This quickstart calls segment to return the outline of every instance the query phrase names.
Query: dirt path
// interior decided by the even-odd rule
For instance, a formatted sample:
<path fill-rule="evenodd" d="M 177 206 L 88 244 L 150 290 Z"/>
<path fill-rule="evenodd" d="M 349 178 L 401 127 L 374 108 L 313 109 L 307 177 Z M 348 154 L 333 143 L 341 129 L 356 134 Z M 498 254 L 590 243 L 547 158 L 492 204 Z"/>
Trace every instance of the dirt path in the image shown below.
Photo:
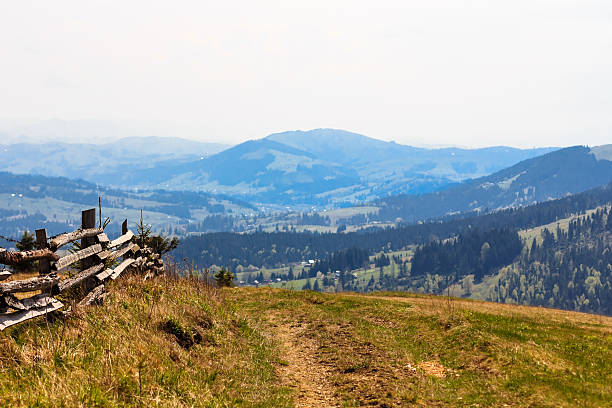
<path fill-rule="evenodd" d="M 285 323 L 277 323 L 274 332 L 281 346 L 282 352 L 281 357 L 288 365 L 279 365 L 278 372 L 283 382 L 296 389 L 295 398 L 295 406 L 300 408 L 311 407 L 336 407 L 340 405 L 334 395 L 334 388 L 330 381 L 331 372 L 330 368 L 322 364 L 316 356 L 318 347 L 314 340 L 308 336 L 304 327 L 300 325 L 292 325 Z"/>

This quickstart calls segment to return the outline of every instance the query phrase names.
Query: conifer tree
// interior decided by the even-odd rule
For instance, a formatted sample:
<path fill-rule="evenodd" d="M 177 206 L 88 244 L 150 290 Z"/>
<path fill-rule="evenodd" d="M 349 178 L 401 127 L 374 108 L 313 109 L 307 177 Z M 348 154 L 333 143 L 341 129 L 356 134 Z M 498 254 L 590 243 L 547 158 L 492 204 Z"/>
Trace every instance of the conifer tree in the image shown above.
<path fill-rule="evenodd" d="M 26 230 L 24 232 L 20 241 L 15 244 L 16 248 L 20 251 L 29 251 L 35 249 L 35 240 L 33 234 Z M 35 265 L 35 261 L 26 261 L 18 264 L 13 267 L 15 271 L 19 272 L 23 272 L 28 271 L 33 269 Z"/>
<path fill-rule="evenodd" d="M 230 270 L 225 268 L 221 268 L 214 277 L 218 287 L 232 287 L 233 285 L 233 281 L 234 277 Z"/>

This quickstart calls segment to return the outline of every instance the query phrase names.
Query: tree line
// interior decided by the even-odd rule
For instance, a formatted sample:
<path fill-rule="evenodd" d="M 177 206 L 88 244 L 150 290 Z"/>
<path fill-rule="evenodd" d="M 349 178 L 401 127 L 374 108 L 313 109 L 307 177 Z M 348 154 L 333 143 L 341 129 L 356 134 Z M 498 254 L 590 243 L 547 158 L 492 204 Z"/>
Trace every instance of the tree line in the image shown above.
<path fill-rule="evenodd" d="M 589 216 L 571 221 L 567 229 L 557 228 L 552 230 L 544 229 L 539 240 L 535 238 L 527 244 L 517 262 L 502 270 L 498 283 L 492 289 L 488 299 L 495 301 L 528 304 L 612 315 L 612 249 L 610 245 L 612 237 L 612 216 L 609 208 L 598 210 Z"/>
<path fill-rule="evenodd" d="M 226 266 L 234 269 L 239 265 L 246 266 L 251 265 L 271 268 L 311 259 L 323 259 L 333 252 L 344 250 L 354 247 L 366 250 L 371 253 L 405 249 L 410 245 L 419 245 L 456 236 L 474 230 L 484 232 L 492 230 L 518 230 L 548 224 L 605 204 L 612 201 L 612 183 L 605 186 L 582 193 L 529 206 L 493 212 L 488 214 L 478 215 L 473 214 L 443 218 L 417 224 L 384 229 L 373 228 L 352 232 L 331 233 L 291 232 L 286 231 L 242 233 L 218 232 L 193 235 L 184 239 L 179 247 L 174 252 L 174 256 L 179 259 L 189 259 L 194 263 L 201 266 Z"/>

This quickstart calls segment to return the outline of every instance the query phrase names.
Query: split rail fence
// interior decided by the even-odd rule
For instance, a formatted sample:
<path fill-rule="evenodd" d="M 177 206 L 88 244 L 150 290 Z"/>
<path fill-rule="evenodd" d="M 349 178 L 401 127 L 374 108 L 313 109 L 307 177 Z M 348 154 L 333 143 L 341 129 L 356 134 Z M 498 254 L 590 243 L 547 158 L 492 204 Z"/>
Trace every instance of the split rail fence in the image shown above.
<path fill-rule="evenodd" d="M 38 261 L 39 276 L 26 279 L 5 281 L 14 274 L 7 270 L 0 271 L 0 285 L 0 330 L 36 317 L 60 310 L 64 305 L 56 296 L 70 292 L 80 298 L 78 305 L 88 305 L 100 302 L 105 296 L 105 282 L 116 279 L 126 270 L 133 269 L 141 273 L 146 272 L 145 278 L 165 272 L 160 255 L 155 253 L 149 248 L 140 248 L 134 241 L 134 234 L 128 228 L 127 219 L 122 223 L 122 235 L 111 241 L 105 233 L 102 225 L 96 226 L 96 209 L 82 211 L 82 225 L 80 229 L 47 239 L 46 229 L 36 230 L 36 249 L 29 251 L 9 251 L 0 247 L 0 264 L 14 266 L 26 262 Z M 80 239 L 78 249 L 61 256 L 57 252 L 63 247 Z M 26 298 L 28 292 L 41 292 Z M 23 295 L 16 296 L 17 292 Z"/>

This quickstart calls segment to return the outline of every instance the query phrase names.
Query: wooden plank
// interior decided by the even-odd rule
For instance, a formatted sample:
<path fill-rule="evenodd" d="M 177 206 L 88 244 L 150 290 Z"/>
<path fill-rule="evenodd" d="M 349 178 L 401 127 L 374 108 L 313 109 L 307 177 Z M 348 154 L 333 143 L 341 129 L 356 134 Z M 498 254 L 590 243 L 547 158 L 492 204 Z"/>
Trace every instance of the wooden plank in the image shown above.
<path fill-rule="evenodd" d="M 39 308 L 47 306 L 53 303 L 55 299 L 46 294 L 38 294 L 31 297 L 23 299 L 18 299 L 11 295 L 5 295 L 5 301 L 11 308 L 19 310 L 29 310 L 35 308 Z"/>
<path fill-rule="evenodd" d="M 0 281 L 3 281 L 10 277 L 12 274 L 9 270 L 3 269 L 5 270 L 0 270 Z"/>
<path fill-rule="evenodd" d="M 4 248 L 0 248 L 0 263 L 6 265 L 15 265 L 25 261 L 32 261 L 42 259 L 49 259 L 55 261 L 59 259 L 58 255 L 48 249 L 44 249 L 25 251 L 14 251 L 8 251 Z"/>
<path fill-rule="evenodd" d="M 119 249 L 112 254 L 111 256 L 115 259 L 116 259 L 124 255 L 135 247 L 137 247 L 137 245 L 132 243 L 128 243 L 123 247 Z"/>
<path fill-rule="evenodd" d="M 108 244 L 110 241 L 106 233 L 99 233 L 101 234 L 97 235 L 98 242 L 103 245 L 106 244 Z"/>
<path fill-rule="evenodd" d="M 82 230 L 96 228 L 96 209 L 94 208 L 88 210 L 82 211 Z M 85 237 L 81 239 L 81 248 L 84 249 L 96 245 L 96 240 L 95 235 L 91 237 Z M 95 261 L 94 259 L 83 258 L 82 263 L 82 269 L 86 269 L 94 265 Z"/>
<path fill-rule="evenodd" d="M 114 240 L 109 243 L 110 248 L 122 245 L 127 242 L 131 240 L 134 236 L 132 232 L 128 230 L 125 234 Z"/>
<path fill-rule="evenodd" d="M 102 252 L 102 246 L 99 244 L 95 244 L 95 245 L 88 247 L 74 253 L 61 258 L 55 263 L 54 268 L 58 271 L 63 269 L 77 261 L 84 260 L 92 255 Z"/>
<path fill-rule="evenodd" d="M 105 294 L 104 291 L 104 284 L 101 284 L 95 288 L 82 299 L 78 304 L 78 306 L 82 306 L 91 305 L 95 303 L 99 300 L 102 299 Z"/>
<path fill-rule="evenodd" d="M 61 281 L 58 285 L 59 293 L 69 289 L 85 280 L 86 279 L 98 273 L 104 269 L 104 263 L 101 263 L 80 272 L 74 276 L 65 280 Z"/>
<path fill-rule="evenodd" d="M 29 279 L 12 281 L 3 283 L 0 283 L 0 293 L 30 292 L 31 291 L 41 290 L 46 291 L 59 283 L 60 279 L 57 275 L 46 275 L 39 277 L 34 277 Z"/>
<path fill-rule="evenodd" d="M 113 269 L 107 269 L 97 275 L 96 276 L 97 279 L 101 281 L 103 281 L 113 274 Z"/>
<path fill-rule="evenodd" d="M 44 249 L 48 248 L 47 240 L 47 236 L 46 229 L 40 229 L 36 230 L 35 229 L 36 241 L 38 249 Z M 49 259 L 43 259 L 39 260 L 38 265 L 39 275 L 45 275 L 51 272 L 51 268 Z"/>
<path fill-rule="evenodd" d="M 124 260 L 120 265 L 115 268 L 110 278 L 113 280 L 117 279 L 122 272 L 129 266 L 133 263 L 135 262 L 135 260 L 131 258 L 127 258 L 129 259 Z"/>
<path fill-rule="evenodd" d="M 0 330 L 3 330 L 11 326 L 25 321 L 48 313 L 59 309 L 64 306 L 61 302 L 55 299 L 51 298 L 53 300 L 48 305 L 37 308 L 15 312 L 15 313 L 0 315 Z"/>
<path fill-rule="evenodd" d="M 136 244 L 127 242 L 129 243 L 122 247 L 115 251 L 107 250 L 104 251 L 98 254 L 99 259 L 108 259 L 106 258 L 116 259 L 126 254 L 127 252 L 135 250 L 136 248 L 140 248 Z"/>
<path fill-rule="evenodd" d="M 89 238 L 98 236 L 103 233 L 103 229 L 99 228 L 90 228 L 88 229 L 79 229 L 75 231 L 57 236 L 51 240 L 49 245 L 52 250 L 56 250 L 61 247 L 69 243 L 76 241 L 80 239 Z"/>

